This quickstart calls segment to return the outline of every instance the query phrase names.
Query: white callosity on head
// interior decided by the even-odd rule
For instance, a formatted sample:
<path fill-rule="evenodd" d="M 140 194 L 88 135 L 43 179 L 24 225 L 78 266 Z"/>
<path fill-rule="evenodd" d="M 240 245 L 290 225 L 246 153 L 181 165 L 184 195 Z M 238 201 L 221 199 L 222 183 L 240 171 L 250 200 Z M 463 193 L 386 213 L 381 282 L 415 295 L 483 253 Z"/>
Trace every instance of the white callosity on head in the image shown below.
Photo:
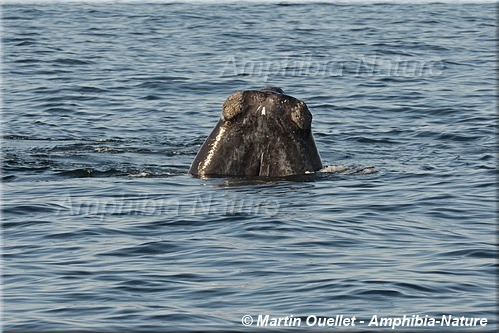
<path fill-rule="evenodd" d="M 257 108 L 256 113 L 259 113 L 259 111 L 261 115 L 266 115 L 266 110 L 264 106 L 263 109 L 261 105 Z"/>

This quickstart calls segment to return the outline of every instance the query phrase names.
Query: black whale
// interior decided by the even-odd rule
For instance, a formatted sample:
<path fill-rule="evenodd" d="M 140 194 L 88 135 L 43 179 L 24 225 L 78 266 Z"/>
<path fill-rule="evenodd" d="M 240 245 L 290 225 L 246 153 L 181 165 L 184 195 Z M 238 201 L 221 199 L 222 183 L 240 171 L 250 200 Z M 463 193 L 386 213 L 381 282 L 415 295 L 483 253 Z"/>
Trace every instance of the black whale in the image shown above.
<path fill-rule="evenodd" d="M 312 115 L 304 102 L 285 94 L 279 87 L 265 87 L 260 90 L 240 91 L 234 93 L 228 97 L 223 106 L 221 118 L 198 152 L 188 173 L 202 177 L 219 176 L 264 176 L 277 177 L 309 173 L 314 172 L 322 168 L 322 163 L 312 135 L 311 128 Z"/>

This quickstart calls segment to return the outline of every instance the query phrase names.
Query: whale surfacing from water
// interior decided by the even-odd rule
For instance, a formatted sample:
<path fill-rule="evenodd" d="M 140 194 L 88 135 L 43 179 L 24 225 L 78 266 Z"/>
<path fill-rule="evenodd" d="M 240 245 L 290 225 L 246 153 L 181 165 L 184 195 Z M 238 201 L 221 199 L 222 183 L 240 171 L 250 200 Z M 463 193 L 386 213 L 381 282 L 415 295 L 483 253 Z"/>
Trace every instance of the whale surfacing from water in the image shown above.
<path fill-rule="evenodd" d="M 278 87 L 264 87 L 259 90 L 239 91 L 230 95 L 223 104 L 222 115 L 216 126 L 204 143 L 197 154 L 190 168 L 189 173 L 200 177 L 241 176 L 259 176 L 278 177 L 311 173 L 322 168 L 322 163 L 313 138 L 311 128 L 312 116 L 304 102 L 286 94 Z"/>

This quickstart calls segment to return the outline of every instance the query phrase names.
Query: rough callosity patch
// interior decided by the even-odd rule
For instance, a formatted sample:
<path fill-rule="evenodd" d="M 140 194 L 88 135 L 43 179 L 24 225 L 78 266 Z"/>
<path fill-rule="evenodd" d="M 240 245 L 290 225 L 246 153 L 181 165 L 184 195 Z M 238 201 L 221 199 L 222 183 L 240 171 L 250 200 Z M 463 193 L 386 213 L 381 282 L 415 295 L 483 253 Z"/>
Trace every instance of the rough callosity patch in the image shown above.
<path fill-rule="evenodd" d="M 239 91 L 230 95 L 226 100 L 223 105 L 223 112 L 222 112 L 224 120 L 230 120 L 232 119 L 243 110 L 243 92 Z"/>
<path fill-rule="evenodd" d="M 305 130 L 311 127 L 312 115 L 303 101 L 299 101 L 299 103 L 292 109 L 291 113 L 291 117 L 293 121 L 300 129 Z"/>

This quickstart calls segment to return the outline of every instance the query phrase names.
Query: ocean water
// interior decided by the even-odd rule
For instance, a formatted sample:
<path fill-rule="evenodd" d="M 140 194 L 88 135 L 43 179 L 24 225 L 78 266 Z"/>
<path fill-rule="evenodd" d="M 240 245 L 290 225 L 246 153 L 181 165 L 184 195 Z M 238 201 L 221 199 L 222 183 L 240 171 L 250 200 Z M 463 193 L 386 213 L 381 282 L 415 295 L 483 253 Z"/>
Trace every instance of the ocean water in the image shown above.
<path fill-rule="evenodd" d="M 492 3 L 459 4 L 439 3 L 430 4 L 198 3 L 54 3 L 2 4 L 2 242 L 3 330 L 8 331 L 261 331 L 259 316 L 299 318 L 303 330 L 384 331 L 371 319 L 414 317 L 441 319 L 445 316 L 487 319 L 487 325 L 473 327 L 477 333 L 497 330 L 497 222 L 496 5 Z M 279 86 L 288 94 L 305 101 L 313 115 L 313 134 L 324 165 L 358 169 L 374 167 L 378 172 L 367 174 L 332 172 L 280 179 L 200 179 L 187 174 L 191 161 L 219 118 L 224 99 L 236 90 L 256 89 L 266 85 Z M 356 316 L 356 327 L 318 326 L 313 317 Z M 408 330 L 465 330 L 471 327 L 425 325 Z"/>

